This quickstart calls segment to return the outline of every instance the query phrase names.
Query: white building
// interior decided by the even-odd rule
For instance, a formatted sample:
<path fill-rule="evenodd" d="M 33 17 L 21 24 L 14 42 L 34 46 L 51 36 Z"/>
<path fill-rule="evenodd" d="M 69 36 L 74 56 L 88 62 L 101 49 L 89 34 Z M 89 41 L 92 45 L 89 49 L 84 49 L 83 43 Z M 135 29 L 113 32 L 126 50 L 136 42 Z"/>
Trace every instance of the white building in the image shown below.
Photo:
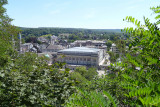
<path fill-rule="evenodd" d="M 33 52 L 37 53 L 37 49 L 35 48 L 34 47 L 32 43 L 24 43 L 26 44 L 22 44 L 21 47 L 21 51 L 22 53 L 29 52 Z"/>
<path fill-rule="evenodd" d="M 111 51 L 117 54 L 119 53 L 119 49 L 115 46 L 117 45 L 113 43 L 110 50 Z"/>
<path fill-rule="evenodd" d="M 58 56 L 58 60 L 62 62 L 65 62 L 70 65 L 79 65 L 94 66 L 99 66 L 102 61 L 104 60 L 105 56 L 105 50 L 101 49 L 92 48 L 82 47 L 73 47 L 75 48 L 71 48 L 58 51 L 57 56 Z"/>
<path fill-rule="evenodd" d="M 77 47 L 86 46 L 84 47 L 91 46 L 95 46 L 97 48 L 98 47 L 105 46 L 106 42 L 102 41 L 92 40 L 77 40 L 71 44 L 71 47 Z"/>

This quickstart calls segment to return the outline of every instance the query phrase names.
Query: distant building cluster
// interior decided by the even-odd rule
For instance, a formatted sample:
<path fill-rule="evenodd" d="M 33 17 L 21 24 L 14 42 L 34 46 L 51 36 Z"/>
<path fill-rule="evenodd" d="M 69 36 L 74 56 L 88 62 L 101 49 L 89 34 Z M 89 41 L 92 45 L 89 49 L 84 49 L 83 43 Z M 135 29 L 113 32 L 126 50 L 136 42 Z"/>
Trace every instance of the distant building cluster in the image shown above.
<path fill-rule="evenodd" d="M 93 48 L 106 49 L 107 47 L 105 44 L 107 43 L 104 41 L 90 40 L 77 40 L 69 45 L 71 46 L 69 47 L 86 47 Z"/>
<path fill-rule="evenodd" d="M 105 59 L 110 57 L 106 55 L 108 55 L 106 52 L 107 48 L 106 43 L 106 41 L 88 40 L 76 40 L 76 41 L 72 43 L 68 43 L 67 40 L 63 40 L 64 38 L 69 36 L 69 34 L 62 34 L 61 33 L 60 38 L 54 35 L 49 37 L 38 37 L 38 41 L 40 41 L 40 44 L 36 43 L 29 43 L 21 44 L 21 50 L 20 48 L 21 53 L 30 52 L 34 52 L 38 54 L 38 56 L 45 56 L 49 58 L 48 64 L 51 64 L 55 62 L 56 61 L 65 62 L 67 63 L 66 66 L 72 69 L 73 69 L 77 66 L 93 66 L 98 67 L 103 66 L 105 61 L 107 60 Z M 118 53 L 119 51 L 115 44 L 112 44 L 110 51 L 115 52 L 113 53 Z"/>

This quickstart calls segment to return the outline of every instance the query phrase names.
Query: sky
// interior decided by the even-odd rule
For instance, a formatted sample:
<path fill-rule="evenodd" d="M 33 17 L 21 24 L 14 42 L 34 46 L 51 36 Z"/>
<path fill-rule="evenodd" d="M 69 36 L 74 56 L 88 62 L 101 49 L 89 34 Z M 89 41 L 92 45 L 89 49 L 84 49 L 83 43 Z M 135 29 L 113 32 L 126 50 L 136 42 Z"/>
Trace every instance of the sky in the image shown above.
<path fill-rule="evenodd" d="M 127 16 L 132 16 L 139 20 L 143 22 L 143 16 L 147 17 L 147 18 L 151 19 L 151 23 L 156 21 L 154 19 L 155 15 L 150 9 L 150 7 L 156 6 L 160 5 L 160 0 L 8 0 L 8 4 L 4 7 L 7 9 L 7 13 L 13 20 L 12 24 L 16 26 L 23 27 L 29 27 L 33 28 L 40 27 L 53 27 L 74 28 L 78 28 L 99 29 L 123 29 L 124 27 L 128 27 L 133 26 L 132 24 L 124 21 L 122 20 Z"/>

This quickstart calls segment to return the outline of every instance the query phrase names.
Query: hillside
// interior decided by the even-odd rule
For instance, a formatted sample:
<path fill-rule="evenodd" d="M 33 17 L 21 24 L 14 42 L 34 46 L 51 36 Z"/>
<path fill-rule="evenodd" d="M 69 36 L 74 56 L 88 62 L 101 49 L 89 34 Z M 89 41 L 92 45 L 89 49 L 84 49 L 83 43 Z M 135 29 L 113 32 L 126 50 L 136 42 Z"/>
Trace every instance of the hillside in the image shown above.
<path fill-rule="evenodd" d="M 95 34 L 93 35 L 106 34 L 110 34 L 121 33 L 121 29 L 90 29 L 74 28 L 57 28 L 47 27 L 31 28 L 27 28 L 21 27 L 19 28 L 23 31 L 22 32 L 23 37 L 33 36 L 37 36 L 37 37 L 42 35 L 51 34 L 58 36 L 59 34 L 64 33 L 75 34 L 82 33 L 84 35 Z"/>

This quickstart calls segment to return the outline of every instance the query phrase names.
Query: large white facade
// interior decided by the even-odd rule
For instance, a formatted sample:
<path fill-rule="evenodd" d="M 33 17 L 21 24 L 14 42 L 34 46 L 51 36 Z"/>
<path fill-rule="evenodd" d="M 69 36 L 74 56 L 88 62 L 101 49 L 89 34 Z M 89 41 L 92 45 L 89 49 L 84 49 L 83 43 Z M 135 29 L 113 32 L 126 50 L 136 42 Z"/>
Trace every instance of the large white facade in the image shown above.
<path fill-rule="evenodd" d="M 99 65 L 104 58 L 105 56 L 105 50 L 101 49 L 92 48 L 82 47 L 73 47 L 75 48 L 71 48 L 58 51 L 57 56 L 58 54 L 58 60 L 62 62 L 66 62 L 67 64 L 74 65 L 79 65 L 94 66 L 99 66 Z"/>

